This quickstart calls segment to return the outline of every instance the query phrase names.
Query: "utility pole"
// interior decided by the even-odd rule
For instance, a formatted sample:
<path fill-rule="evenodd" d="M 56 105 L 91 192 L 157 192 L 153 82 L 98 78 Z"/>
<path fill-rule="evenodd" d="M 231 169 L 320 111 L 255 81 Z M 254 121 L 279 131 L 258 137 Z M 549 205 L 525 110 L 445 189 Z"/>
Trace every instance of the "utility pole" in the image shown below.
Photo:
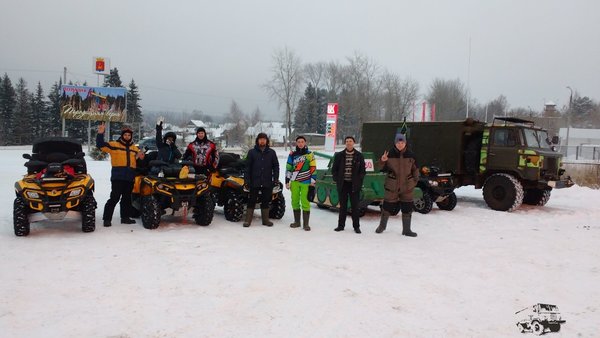
<path fill-rule="evenodd" d="M 471 56 L 471 38 L 469 38 L 469 49 L 468 64 L 468 68 L 467 87 L 467 95 L 466 114 L 466 118 L 470 117 L 469 116 L 469 111 L 470 91 L 470 76 Z"/>
<path fill-rule="evenodd" d="M 65 85 L 67 84 L 66 80 L 67 72 L 67 68 L 65 65 L 63 75 L 63 85 Z M 62 121 L 62 129 L 61 136 L 65 137 L 65 119 L 63 116 Z"/>
<path fill-rule="evenodd" d="M 572 109 L 572 103 L 573 91 L 571 87 L 567 86 L 566 88 L 570 90 L 569 106 L 568 110 L 567 119 L 567 130 L 565 146 L 566 146 L 565 154 L 565 158 L 569 157 L 568 156 L 569 136 L 571 119 Z"/>

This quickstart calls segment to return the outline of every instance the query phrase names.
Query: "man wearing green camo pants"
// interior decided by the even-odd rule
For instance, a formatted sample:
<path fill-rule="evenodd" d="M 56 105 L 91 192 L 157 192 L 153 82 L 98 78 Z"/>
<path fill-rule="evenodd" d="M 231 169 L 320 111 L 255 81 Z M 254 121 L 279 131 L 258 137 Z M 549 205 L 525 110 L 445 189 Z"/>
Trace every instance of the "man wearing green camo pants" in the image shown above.
<path fill-rule="evenodd" d="M 300 227 L 300 213 L 302 209 L 303 229 L 310 232 L 309 220 L 310 214 L 310 204 L 308 199 L 308 195 L 310 187 L 314 188 L 316 177 L 315 173 L 316 169 L 316 163 L 313 152 L 309 151 L 306 145 L 306 139 L 302 136 L 296 137 L 296 149 L 289 154 L 286 165 L 286 188 L 291 191 L 292 207 L 294 215 L 294 222 L 289 225 L 293 228 Z"/>

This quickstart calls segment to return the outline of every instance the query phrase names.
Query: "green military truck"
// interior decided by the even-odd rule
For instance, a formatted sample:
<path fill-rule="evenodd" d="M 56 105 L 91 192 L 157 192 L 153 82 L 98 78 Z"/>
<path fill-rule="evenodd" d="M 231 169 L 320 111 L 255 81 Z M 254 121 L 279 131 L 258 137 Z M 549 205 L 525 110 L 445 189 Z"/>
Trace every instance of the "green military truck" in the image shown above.
<path fill-rule="evenodd" d="M 361 148 L 365 151 L 381 154 L 392 146 L 394 135 L 401 130 L 407 135 L 408 147 L 416 154 L 421 176 L 418 187 L 423 191 L 423 200 L 415 203 L 416 208 L 430 208 L 435 201 L 440 208 L 457 205 L 453 190 L 458 187 L 472 185 L 477 189 L 483 189 L 484 200 L 491 209 L 502 211 L 512 211 L 520 207 L 522 203 L 541 206 L 547 204 L 552 189 L 570 187 L 573 183 L 562 168 L 562 155 L 555 151 L 556 138 L 550 139 L 546 130 L 536 126 L 532 121 L 508 117 L 503 118 L 497 117 L 492 123 L 488 124 L 469 118 L 464 121 L 436 122 L 368 122 L 363 124 Z M 445 188 L 440 189 L 441 184 L 446 184 Z"/>

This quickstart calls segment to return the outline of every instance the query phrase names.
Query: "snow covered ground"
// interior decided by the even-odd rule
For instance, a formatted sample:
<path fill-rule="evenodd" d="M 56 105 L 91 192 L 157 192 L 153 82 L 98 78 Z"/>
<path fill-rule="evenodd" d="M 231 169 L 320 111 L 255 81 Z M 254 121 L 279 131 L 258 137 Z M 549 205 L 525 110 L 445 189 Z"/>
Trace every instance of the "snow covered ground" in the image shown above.
<path fill-rule="evenodd" d="M 374 234 L 380 214 L 374 209 L 361 219 L 363 234 L 355 234 L 348 219 L 346 232 L 336 233 L 337 212 L 312 208 L 312 232 L 288 228 L 292 219 L 289 204 L 285 217 L 270 228 L 260 225 L 258 211 L 250 228 L 226 221 L 219 207 L 211 226 L 197 227 L 190 217 L 186 225 L 177 217 L 164 217 L 158 230 L 145 230 L 141 224 L 119 225 L 118 207 L 111 228 L 101 227 L 101 210 L 109 195 L 110 163 L 87 160 L 89 171 L 96 181 L 97 229 L 94 233 L 81 233 L 79 221 L 34 223 L 29 237 L 14 237 L 12 221 L 13 184 L 25 171 L 21 155 L 30 147 L 0 148 L 3 163 L 0 167 L 0 233 L 0 336 L 5 337 L 519 337 L 516 311 L 539 302 L 558 305 L 566 322 L 559 333 L 547 334 L 551 337 L 600 337 L 600 191 L 579 187 L 553 191 L 549 204 L 544 208 L 524 207 L 510 214 L 488 210 L 478 189 L 462 188 L 457 191 L 458 207 L 450 213 L 435 208 L 429 215 L 414 214 L 413 221 L 418 238 L 401 237 L 400 217 L 393 218 L 384 234 Z M 282 164 L 287 153 L 278 151 Z"/>

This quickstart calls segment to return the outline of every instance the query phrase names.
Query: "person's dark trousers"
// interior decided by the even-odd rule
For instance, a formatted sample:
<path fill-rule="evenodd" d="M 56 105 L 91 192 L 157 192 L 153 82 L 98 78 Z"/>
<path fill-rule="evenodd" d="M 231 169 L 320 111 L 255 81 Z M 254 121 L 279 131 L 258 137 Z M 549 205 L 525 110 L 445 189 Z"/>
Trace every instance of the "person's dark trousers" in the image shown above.
<path fill-rule="evenodd" d="M 338 224 L 338 228 L 344 229 L 347 215 L 348 198 L 350 198 L 350 202 L 352 207 L 352 220 L 354 229 L 360 229 L 359 216 L 359 191 L 352 193 L 352 182 L 348 181 L 344 181 L 343 185 L 341 190 L 338 190 L 340 204 Z"/>
<path fill-rule="evenodd" d="M 110 221 L 112 218 L 116 204 L 121 200 L 120 205 L 120 213 L 121 219 L 128 219 L 131 215 L 131 195 L 133 187 L 133 182 L 116 180 L 111 182 L 111 191 L 109 200 L 105 204 L 103 216 L 103 220 Z"/>
<path fill-rule="evenodd" d="M 256 188 L 251 188 L 248 202 L 247 207 L 255 210 L 256 203 L 258 202 L 258 197 L 260 191 L 261 193 L 261 199 L 260 201 L 261 205 L 261 209 L 267 209 L 270 207 L 270 203 L 272 195 L 273 187 L 258 187 Z"/>

